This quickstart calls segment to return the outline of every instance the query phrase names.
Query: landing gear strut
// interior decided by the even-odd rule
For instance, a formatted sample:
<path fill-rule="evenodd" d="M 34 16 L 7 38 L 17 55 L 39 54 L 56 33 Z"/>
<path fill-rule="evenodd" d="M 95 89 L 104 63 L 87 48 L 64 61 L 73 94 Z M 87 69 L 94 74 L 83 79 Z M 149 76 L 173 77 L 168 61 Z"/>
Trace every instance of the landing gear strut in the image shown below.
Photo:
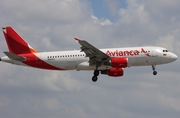
<path fill-rule="evenodd" d="M 157 75 L 157 71 L 155 71 L 155 67 L 156 66 L 152 65 L 153 73 L 153 75 Z"/>
<path fill-rule="evenodd" d="M 92 81 L 95 82 L 99 79 L 98 78 L 97 76 L 99 75 L 99 71 L 98 70 L 94 70 L 94 76 L 92 77 Z"/>

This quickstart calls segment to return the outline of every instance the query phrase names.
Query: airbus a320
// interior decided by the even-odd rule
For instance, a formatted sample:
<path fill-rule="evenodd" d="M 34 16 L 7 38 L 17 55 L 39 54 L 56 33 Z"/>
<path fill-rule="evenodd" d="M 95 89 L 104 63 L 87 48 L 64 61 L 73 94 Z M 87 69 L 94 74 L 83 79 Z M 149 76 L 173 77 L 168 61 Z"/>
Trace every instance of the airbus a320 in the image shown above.
<path fill-rule="evenodd" d="M 43 69 L 56 70 L 94 70 L 93 74 L 92 81 L 96 82 L 100 73 L 113 77 L 119 77 L 123 76 L 125 68 L 135 66 L 151 66 L 153 71 L 153 75 L 157 74 L 155 67 L 157 65 L 166 64 L 174 61 L 178 58 L 176 54 L 169 52 L 166 48 L 153 46 L 130 47 L 121 48 L 117 48 L 99 49 L 92 45 L 86 41 L 75 38 L 76 41 L 81 45 L 80 50 L 62 51 L 43 52 L 39 52 L 30 46 L 11 26 L 6 26 L 2 28 L 3 32 L 9 51 L 4 52 L 5 56 L 0 58 L 0 61 L 17 65 L 32 67 Z"/>

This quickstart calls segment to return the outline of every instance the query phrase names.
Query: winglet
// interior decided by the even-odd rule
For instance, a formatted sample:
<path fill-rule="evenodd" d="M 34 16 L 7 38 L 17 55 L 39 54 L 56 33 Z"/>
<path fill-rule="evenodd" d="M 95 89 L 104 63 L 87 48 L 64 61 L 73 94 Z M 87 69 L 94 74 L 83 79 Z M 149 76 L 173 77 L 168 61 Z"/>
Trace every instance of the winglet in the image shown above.
<path fill-rule="evenodd" d="M 75 38 L 74 38 L 78 43 L 80 40 L 81 39 Z"/>

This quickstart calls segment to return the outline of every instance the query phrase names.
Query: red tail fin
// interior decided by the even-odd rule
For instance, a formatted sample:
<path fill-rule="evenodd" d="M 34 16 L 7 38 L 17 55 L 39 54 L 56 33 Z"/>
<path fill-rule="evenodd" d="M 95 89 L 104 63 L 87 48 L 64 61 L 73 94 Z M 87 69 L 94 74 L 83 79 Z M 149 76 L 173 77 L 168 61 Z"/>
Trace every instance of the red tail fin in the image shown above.
<path fill-rule="evenodd" d="M 35 50 L 24 40 L 23 39 L 12 27 L 8 26 L 2 28 L 3 30 L 4 35 L 9 49 L 9 51 L 15 54 L 19 54 L 30 53 L 34 53 L 38 51 Z"/>

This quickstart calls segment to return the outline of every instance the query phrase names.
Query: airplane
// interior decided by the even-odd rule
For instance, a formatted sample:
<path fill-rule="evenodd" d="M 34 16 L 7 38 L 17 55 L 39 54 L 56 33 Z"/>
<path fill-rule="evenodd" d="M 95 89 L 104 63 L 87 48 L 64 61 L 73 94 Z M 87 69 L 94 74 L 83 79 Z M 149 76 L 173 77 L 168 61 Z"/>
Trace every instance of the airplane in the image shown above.
<path fill-rule="evenodd" d="M 93 82 L 96 82 L 100 73 L 113 77 L 121 77 L 124 73 L 124 69 L 128 67 L 139 66 L 151 66 L 153 71 L 153 75 L 156 75 L 157 73 L 155 66 L 158 65 L 165 64 L 176 61 L 179 56 L 173 53 L 168 51 L 166 48 L 154 46 L 129 47 L 119 48 L 115 48 L 99 49 L 95 47 L 86 41 L 75 38 L 74 39 L 81 45 L 80 50 L 61 51 L 43 52 L 39 52 L 30 46 L 11 26 L 6 26 L 1 28 L 2 29 L 9 51 L 5 51 L 4 53 L 6 56 L 0 58 L 0 61 L 13 64 L 43 69 L 54 70 L 92 70 L 94 71 L 92 79 Z"/>

